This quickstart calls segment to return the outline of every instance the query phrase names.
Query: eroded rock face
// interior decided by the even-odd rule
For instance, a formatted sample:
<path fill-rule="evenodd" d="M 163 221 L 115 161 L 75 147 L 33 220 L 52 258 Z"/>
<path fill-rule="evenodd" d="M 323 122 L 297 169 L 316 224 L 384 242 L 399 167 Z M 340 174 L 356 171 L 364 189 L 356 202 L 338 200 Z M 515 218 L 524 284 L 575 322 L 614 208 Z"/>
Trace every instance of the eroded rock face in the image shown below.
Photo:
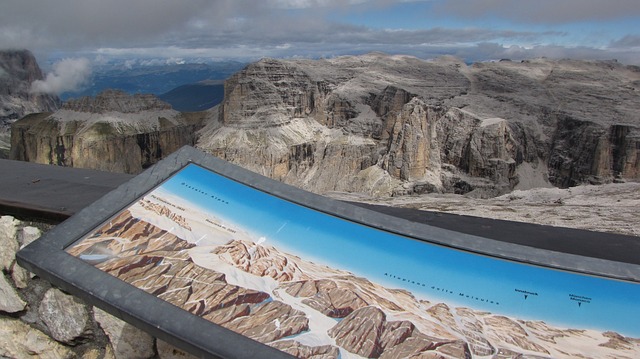
<path fill-rule="evenodd" d="M 524 189 L 552 184 L 557 186 L 609 182 L 617 178 L 638 179 L 639 154 L 637 109 L 640 104 L 636 83 L 640 80 L 640 71 L 635 67 L 608 62 L 534 60 L 521 62 L 482 63 L 469 66 L 450 58 L 426 61 L 410 57 L 371 54 L 327 60 L 262 60 L 248 66 L 225 83 L 225 101 L 219 106 L 218 120 L 210 122 L 200 133 L 198 146 L 216 155 L 260 173 L 315 192 L 342 191 L 364 192 L 376 195 L 404 194 L 439 191 L 462 193 L 474 191 L 480 196 L 499 195 L 515 188 Z M 537 181 L 530 181 L 527 170 L 534 168 Z"/>
<path fill-rule="evenodd" d="M 111 112 L 124 113 L 137 113 L 145 111 L 155 111 L 172 110 L 171 106 L 155 96 L 148 94 L 140 94 L 128 95 L 124 92 L 117 90 L 106 90 L 94 97 L 84 97 L 77 99 L 71 99 L 63 104 L 62 109 L 76 112 L 95 113 L 107 113 Z"/>
<path fill-rule="evenodd" d="M 5 158 L 9 151 L 10 124 L 28 114 L 57 110 L 61 104 L 57 96 L 31 92 L 31 85 L 34 81 L 43 79 L 43 74 L 33 54 L 26 50 L 1 50 L 0 55 L 0 158 Z"/>
<path fill-rule="evenodd" d="M 169 105 L 150 95 L 129 95 L 120 91 L 107 90 L 94 98 L 88 97 L 70 101 L 64 104 L 63 108 L 53 113 L 40 113 L 27 116 L 14 123 L 12 127 L 10 158 L 19 160 L 64 166 L 96 169 L 115 172 L 138 173 L 184 145 L 194 145 L 196 141 L 196 133 L 207 113 L 183 114 L 171 109 Z"/>

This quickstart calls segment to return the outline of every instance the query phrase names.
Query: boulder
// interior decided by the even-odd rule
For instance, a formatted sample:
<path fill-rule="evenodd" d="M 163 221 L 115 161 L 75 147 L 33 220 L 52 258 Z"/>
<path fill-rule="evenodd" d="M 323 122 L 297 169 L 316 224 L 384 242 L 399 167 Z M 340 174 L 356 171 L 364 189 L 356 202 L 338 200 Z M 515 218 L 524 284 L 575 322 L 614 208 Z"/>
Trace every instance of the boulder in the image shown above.
<path fill-rule="evenodd" d="M 90 320 L 88 311 L 84 303 L 72 296 L 68 295 L 57 289 L 51 288 L 45 294 L 39 306 L 38 310 L 40 319 L 44 322 L 53 338 L 60 342 L 68 344 L 72 344 L 90 339 L 92 333 L 89 328 Z"/>

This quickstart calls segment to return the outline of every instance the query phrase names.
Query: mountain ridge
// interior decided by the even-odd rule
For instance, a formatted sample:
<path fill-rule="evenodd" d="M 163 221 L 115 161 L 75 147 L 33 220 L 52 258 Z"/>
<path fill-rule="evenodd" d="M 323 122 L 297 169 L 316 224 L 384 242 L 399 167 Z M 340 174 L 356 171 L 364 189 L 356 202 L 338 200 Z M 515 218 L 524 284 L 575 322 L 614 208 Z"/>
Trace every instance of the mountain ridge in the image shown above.
<path fill-rule="evenodd" d="M 427 61 L 408 56 L 371 54 L 323 60 L 287 60 L 265 59 L 249 65 L 225 81 L 225 99 L 217 108 L 218 120 L 208 123 L 200 133 L 198 148 L 276 179 L 319 193 L 334 191 L 361 192 L 385 196 L 429 192 L 473 193 L 481 197 L 500 195 L 512 190 L 554 185 L 564 187 L 585 183 L 606 183 L 618 178 L 638 180 L 640 127 L 634 109 L 639 103 L 638 88 L 633 85 L 640 80 L 639 68 L 608 62 L 534 60 L 519 62 L 480 63 L 469 66 L 460 61 L 449 58 Z"/>
<path fill-rule="evenodd" d="M 10 127 L 12 123 L 28 114 L 51 111 L 56 110 L 60 105 L 60 100 L 57 96 L 33 93 L 30 85 L 35 81 L 44 79 L 43 74 L 33 54 L 27 50 L 0 50 L 0 158 L 8 158 L 10 146 Z"/>
<path fill-rule="evenodd" d="M 640 105 L 640 68 L 610 62 L 535 59 L 526 61 L 466 64 L 450 56 L 430 61 L 408 56 L 374 54 L 319 60 L 295 60 L 265 59 L 248 65 L 225 81 L 223 102 L 211 109 L 180 116 L 194 119 L 194 135 L 180 144 L 191 144 L 207 152 L 264 175 L 316 193 L 349 192 L 381 197 L 429 193 L 455 193 L 484 198 L 536 187 L 558 187 L 640 180 L 640 125 L 635 111 Z M 92 154 L 94 164 L 86 162 L 81 165 L 132 173 L 148 166 L 168 152 L 163 150 L 151 160 L 134 158 L 155 137 L 139 131 L 134 136 L 149 138 L 136 141 L 142 143 L 114 155 Z M 49 121 L 47 116 L 39 115 L 16 125 L 15 147 L 14 159 L 36 159 L 45 163 L 63 163 L 52 155 L 38 156 L 24 145 L 33 142 L 23 137 L 35 131 L 17 130 L 29 122 Z M 38 138 L 49 138 L 46 152 L 73 133 L 51 130 L 62 126 L 40 126 Z M 105 121 L 105 133 L 116 135 L 119 130 Z M 106 165 L 121 156 L 126 157 L 117 163 Z M 122 165 L 140 161 L 142 165 Z"/>

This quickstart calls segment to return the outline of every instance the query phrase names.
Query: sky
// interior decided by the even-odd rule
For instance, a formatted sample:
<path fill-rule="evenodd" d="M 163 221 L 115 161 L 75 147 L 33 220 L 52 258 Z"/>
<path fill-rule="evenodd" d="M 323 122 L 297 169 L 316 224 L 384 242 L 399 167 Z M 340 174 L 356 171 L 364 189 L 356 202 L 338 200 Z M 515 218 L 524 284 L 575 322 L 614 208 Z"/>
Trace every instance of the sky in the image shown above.
<path fill-rule="evenodd" d="M 0 49 L 27 48 L 35 54 L 41 66 L 45 68 L 62 59 L 87 58 L 93 67 L 114 60 L 205 61 L 227 59 L 251 61 L 266 57 L 289 58 L 295 57 L 312 58 L 330 57 L 379 51 L 392 54 L 407 54 L 427 59 L 443 55 L 455 55 L 469 62 L 506 58 L 519 59 L 544 56 L 553 58 L 616 59 L 627 64 L 640 64 L 640 0 L 428 0 L 417 1 L 407 0 L 162 0 L 4 0 L 0 5 Z"/>
<path fill-rule="evenodd" d="M 191 164 L 164 183 L 162 189 L 193 203 L 216 217 L 241 227 L 245 231 L 254 235 L 256 241 L 313 262 L 344 270 L 391 288 L 405 288 L 423 299 L 513 316 L 520 319 L 542 320 L 560 327 L 582 329 L 613 330 L 628 336 L 640 337 L 640 329 L 637 324 L 640 320 L 637 304 L 640 299 L 640 285 L 532 266 L 486 257 L 406 238 L 336 218 L 277 198 L 243 185 Z"/>

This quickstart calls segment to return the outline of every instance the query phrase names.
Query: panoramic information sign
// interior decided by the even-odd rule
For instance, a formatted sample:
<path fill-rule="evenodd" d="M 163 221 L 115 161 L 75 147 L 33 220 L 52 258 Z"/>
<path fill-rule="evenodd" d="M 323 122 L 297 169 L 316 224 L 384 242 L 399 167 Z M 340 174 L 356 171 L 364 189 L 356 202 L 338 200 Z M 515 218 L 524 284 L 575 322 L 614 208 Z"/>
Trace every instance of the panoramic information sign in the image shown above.
<path fill-rule="evenodd" d="M 451 358 L 530 355 L 542 357 L 640 357 L 640 283 L 626 280 L 510 260 L 503 255 L 491 256 L 416 238 L 414 229 L 409 234 L 366 225 L 367 213 L 361 208 L 357 220 L 348 219 L 349 206 L 338 215 L 287 199 L 288 187 L 261 179 L 253 183 L 234 179 L 233 172 L 255 177 L 235 168 L 225 175 L 193 161 L 172 161 L 181 167 L 82 233 L 60 246 L 65 261 L 72 261 L 72 280 L 58 279 L 67 275 L 60 267 L 50 279 L 158 336 L 192 352 L 232 357 L 271 357 L 287 353 L 298 357 L 353 358 L 403 358 L 421 354 L 438 354 Z M 114 295 L 108 283 L 89 289 L 105 277 L 118 285 Z M 263 182 L 281 190 L 277 194 L 259 187 Z M 375 220 L 395 221 L 393 217 L 375 214 Z M 34 265 L 34 256 L 26 252 L 24 260 Z M 305 193 L 313 201 L 326 201 Z M 159 303 L 169 309 L 153 308 Z"/>

